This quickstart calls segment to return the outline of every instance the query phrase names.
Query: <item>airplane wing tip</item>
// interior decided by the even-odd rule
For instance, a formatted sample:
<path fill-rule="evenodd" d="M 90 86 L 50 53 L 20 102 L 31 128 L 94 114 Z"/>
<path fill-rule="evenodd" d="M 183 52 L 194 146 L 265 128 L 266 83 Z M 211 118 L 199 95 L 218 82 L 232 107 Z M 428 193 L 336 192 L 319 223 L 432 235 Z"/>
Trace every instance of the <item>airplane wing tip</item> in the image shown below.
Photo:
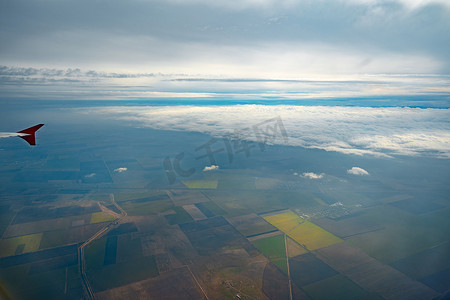
<path fill-rule="evenodd" d="M 18 132 L 19 133 L 23 133 L 27 135 L 21 136 L 19 136 L 30 144 L 28 145 L 34 146 L 36 145 L 35 136 L 35 132 L 43 126 L 45 125 L 43 124 L 39 124 L 37 125 L 36 125 Z"/>

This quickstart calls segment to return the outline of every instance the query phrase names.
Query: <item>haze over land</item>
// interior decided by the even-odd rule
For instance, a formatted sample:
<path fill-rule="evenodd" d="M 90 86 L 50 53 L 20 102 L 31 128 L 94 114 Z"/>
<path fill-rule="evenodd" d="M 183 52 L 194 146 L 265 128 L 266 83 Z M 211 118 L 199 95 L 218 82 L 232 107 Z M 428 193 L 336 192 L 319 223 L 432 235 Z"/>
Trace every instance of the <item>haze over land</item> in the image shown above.
<path fill-rule="evenodd" d="M 17 0 L 0 3 L 0 132 L 0 157 L 0 298 L 11 299 L 345 299 L 447 299 L 450 292 L 450 3 L 444 0 L 230 0 L 33 1 Z M 46 123 L 36 134 L 37 145 L 32 147 L 13 133 L 39 123 Z"/>

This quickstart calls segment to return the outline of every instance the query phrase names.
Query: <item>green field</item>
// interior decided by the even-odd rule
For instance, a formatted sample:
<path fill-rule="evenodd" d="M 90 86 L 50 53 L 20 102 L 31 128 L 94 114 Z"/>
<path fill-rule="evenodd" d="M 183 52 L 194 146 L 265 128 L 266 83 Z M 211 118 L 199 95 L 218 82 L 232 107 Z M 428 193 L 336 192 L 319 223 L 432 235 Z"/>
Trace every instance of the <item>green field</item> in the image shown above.
<path fill-rule="evenodd" d="M 108 214 L 104 212 L 95 212 L 97 213 L 92 213 L 90 221 L 90 224 L 99 223 L 103 222 L 112 221 L 116 219 L 115 217 Z"/>
<path fill-rule="evenodd" d="M 64 291 L 65 279 L 65 268 L 61 268 L 46 272 L 33 274 L 32 275 L 28 274 L 30 264 L 25 264 L 5 269 L 1 269 L 0 276 L 1 286 L 11 293 L 10 298 L 0 298 L 4 299 L 65 299 Z M 0 295 L 3 297 L 3 292 Z"/>
<path fill-rule="evenodd" d="M 0 214 L 0 236 L 3 236 L 4 233 L 7 228 L 11 222 L 15 215 L 15 213 L 10 211 L 8 211 Z"/>
<path fill-rule="evenodd" d="M 193 221 L 193 218 L 180 206 L 176 206 L 172 208 L 175 212 L 175 214 L 170 214 L 165 216 L 170 225 L 179 224 L 190 222 Z"/>
<path fill-rule="evenodd" d="M 318 207 L 321 206 L 315 199 L 314 195 L 305 192 L 299 191 L 271 190 L 237 190 L 233 191 L 225 190 L 220 190 L 219 188 L 216 190 L 210 190 L 204 191 L 204 194 L 219 205 L 222 209 L 226 211 L 229 217 L 256 213 L 262 213 L 273 210 L 290 208 L 295 209 Z"/>
<path fill-rule="evenodd" d="M 158 275 L 158 270 L 154 256 L 150 256 L 146 257 L 140 257 L 126 262 L 104 266 L 100 269 L 94 270 L 87 273 L 87 275 L 95 291 L 101 291 L 143 280 L 150 277 L 154 277 Z"/>
<path fill-rule="evenodd" d="M 9 256 L 30 252 L 37 251 L 39 247 L 43 233 L 37 233 L 33 234 L 22 236 L 11 238 L 0 240 L 0 257 L 4 257 Z"/>
<path fill-rule="evenodd" d="M 86 267 L 87 271 L 95 270 L 98 269 L 102 268 L 104 261 L 105 248 L 106 244 L 107 237 L 105 236 L 90 243 L 85 249 L 85 255 Z"/>
<path fill-rule="evenodd" d="M 72 227 L 73 223 L 82 220 L 83 224 L 89 224 L 91 214 L 84 214 L 86 215 L 72 216 L 63 218 L 51 219 L 43 220 L 34 222 L 24 223 L 12 225 L 8 227 L 5 233 L 5 237 L 12 237 L 25 235 L 42 232 L 49 231 L 66 228 L 67 229 Z"/>
<path fill-rule="evenodd" d="M 208 202 L 203 202 L 203 205 L 213 213 L 217 216 L 224 215 L 226 214 L 226 212 L 214 202 L 210 201 Z"/>
<path fill-rule="evenodd" d="M 118 254 L 121 258 L 119 263 L 108 265 L 104 265 L 104 257 L 106 242 L 106 236 L 100 239 L 93 241 L 85 250 L 85 254 L 88 277 L 95 291 L 101 291 L 130 283 L 142 280 L 149 277 L 153 277 L 158 275 L 158 271 L 154 256 L 143 257 L 140 252 L 134 251 L 140 248 L 140 239 L 133 240 L 137 243 L 131 243 L 132 248 L 139 247 L 136 249 L 131 249 L 127 252 L 127 247 L 124 247 L 124 239 L 119 242 Z"/>
<path fill-rule="evenodd" d="M 44 232 L 41 241 L 39 249 L 43 249 L 55 247 L 59 246 L 64 245 L 64 244 L 66 237 L 66 229 L 57 229 L 59 230 L 48 231 Z"/>
<path fill-rule="evenodd" d="M 120 202 L 143 198 L 159 196 L 165 196 L 168 194 L 164 191 L 160 190 L 147 190 L 149 191 L 141 192 L 128 192 L 116 193 L 114 194 L 116 202 Z"/>
<path fill-rule="evenodd" d="M 158 200 L 156 201 L 147 202 L 141 203 L 133 203 L 121 205 L 122 208 L 126 211 L 128 215 L 133 216 L 157 215 L 159 212 L 163 212 L 173 208 L 173 203 L 169 200 Z"/>
<path fill-rule="evenodd" d="M 139 238 L 134 238 L 129 234 L 119 235 L 118 238 L 116 261 L 119 263 L 120 262 L 124 262 L 133 258 L 142 256 L 142 250 L 141 239 Z"/>
<path fill-rule="evenodd" d="M 284 235 L 274 236 L 252 241 L 252 244 L 258 249 L 269 259 L 278 267 L 284 272 L 287 273 L 286 254 L 286 250 L 285 246 Z"/>

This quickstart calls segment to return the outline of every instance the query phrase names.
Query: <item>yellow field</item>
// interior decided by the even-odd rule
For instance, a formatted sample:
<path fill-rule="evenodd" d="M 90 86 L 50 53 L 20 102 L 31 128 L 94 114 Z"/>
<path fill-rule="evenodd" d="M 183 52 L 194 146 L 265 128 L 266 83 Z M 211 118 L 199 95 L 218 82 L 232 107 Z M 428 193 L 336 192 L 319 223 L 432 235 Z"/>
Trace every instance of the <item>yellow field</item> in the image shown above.
<path fill-rule="evenodd" d="M 38 251 L 39 247 L 43 233 L 36 233 L 33 234 L 22 236 L 12 238 L 4 239 L 0 241 L 0 257 L 12 256 L 16 254 L 16 250 L 20 245 L 24 245 L 24 248 L 18 254 L 29 252 Z"/>
<path fill-rule="evenodd" d="M 190 181 L 183 181 L 183 184 L 192 189 L 216 189 L 218 184 L 218 180 L 192 180 Z"/>
<path fill-rule="evenodd" d="M 316 225 L 308 221 L 301 218 L 292 212 L 291 211 L 283 213 L 264 217 L 264 219 L 288 235 L 288 236 L 308 250 L 315 250 L 341 242 L 341 239 L 328 232 Z"/>
<path fill-rule="evenodd" d="M 97 213 L 92 213 L 91 217 L 90 224 L 98 223 L 115 220 L 115 217 L 112 216 L 103 212 L 95 212 Z"/>
<path fill-rule="evenodd" d="M 289 211 L 284 213 L 273 215 L 265 216 L 264 219 L 271 224 L 279 229 L 284 232 L 287 233 L 294 228 L 304 221 L 304 220 L 291 211 Z"/>

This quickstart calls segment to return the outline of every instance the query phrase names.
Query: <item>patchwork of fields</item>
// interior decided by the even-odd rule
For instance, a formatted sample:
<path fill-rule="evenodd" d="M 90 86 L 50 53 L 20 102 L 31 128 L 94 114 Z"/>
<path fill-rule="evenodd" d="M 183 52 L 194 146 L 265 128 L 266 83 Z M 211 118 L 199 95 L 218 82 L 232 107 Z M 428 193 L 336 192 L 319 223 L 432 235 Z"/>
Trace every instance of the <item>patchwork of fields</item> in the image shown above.
<path fill-rule="evenodd" d="M 309 179 L 300 175 L 315 153 L 291 148 L 273 148 L 274 153 L 266 157 L 261 153 L 253 159 L 236 159 L 239 163 L 203 173 L 205 165 L 195 161 L 196 173 L 191 177 L 178 176 L 174 184 L 168 184 L 167 175 L 161 163 L 166 156 L 176 156 L 186 146 L 181 137 L 179 148 L 169 151 L 155 140 L 142 142 L 138 147 L 132 147 L 113 136 L 105 136 L 105 146 L 112 140 L 117 147 L 104 146 L 94 147 L 84 143 L 78 132 L 73 132 L 74 142 L 67 144 L 63 139 L 46 148 L 36 148 L 34 154 L 18 153 L 34 167 L 21 166 L 18 158 L 13 166 L 6 163 L 0 174 L 6 185 L 0 188 L 0 289 L 13 299 L 79 299 L 84 296 L 83 287 L 85 283 L 79 272 L 79 247 L 97 233 L 103 232 L 84 248 L 87 281 L 97 299 L 234 299 L 289 299 L 290 295 L 295 299 L 431 299 L 444 295 L 450 285 L 450 232 L 449 203 L 444 192 L 421 191 L 400 178 L 386 183 L 384 177 L 353 178 L 339 173 L 326 174 L 320 179 Z M 151 133 L 167 140 L 177 140 L 177 132 Z M 204 143 L 205 136 L 192 135 L 192 142 Z M 306 156 L 299 168 L 296 163 L 300 154 Z M 138 138 L 130 133 L 129 137 L 135 144 Z M 12 157 L 16 157 L 13 151 L 5 150 Z"/>

